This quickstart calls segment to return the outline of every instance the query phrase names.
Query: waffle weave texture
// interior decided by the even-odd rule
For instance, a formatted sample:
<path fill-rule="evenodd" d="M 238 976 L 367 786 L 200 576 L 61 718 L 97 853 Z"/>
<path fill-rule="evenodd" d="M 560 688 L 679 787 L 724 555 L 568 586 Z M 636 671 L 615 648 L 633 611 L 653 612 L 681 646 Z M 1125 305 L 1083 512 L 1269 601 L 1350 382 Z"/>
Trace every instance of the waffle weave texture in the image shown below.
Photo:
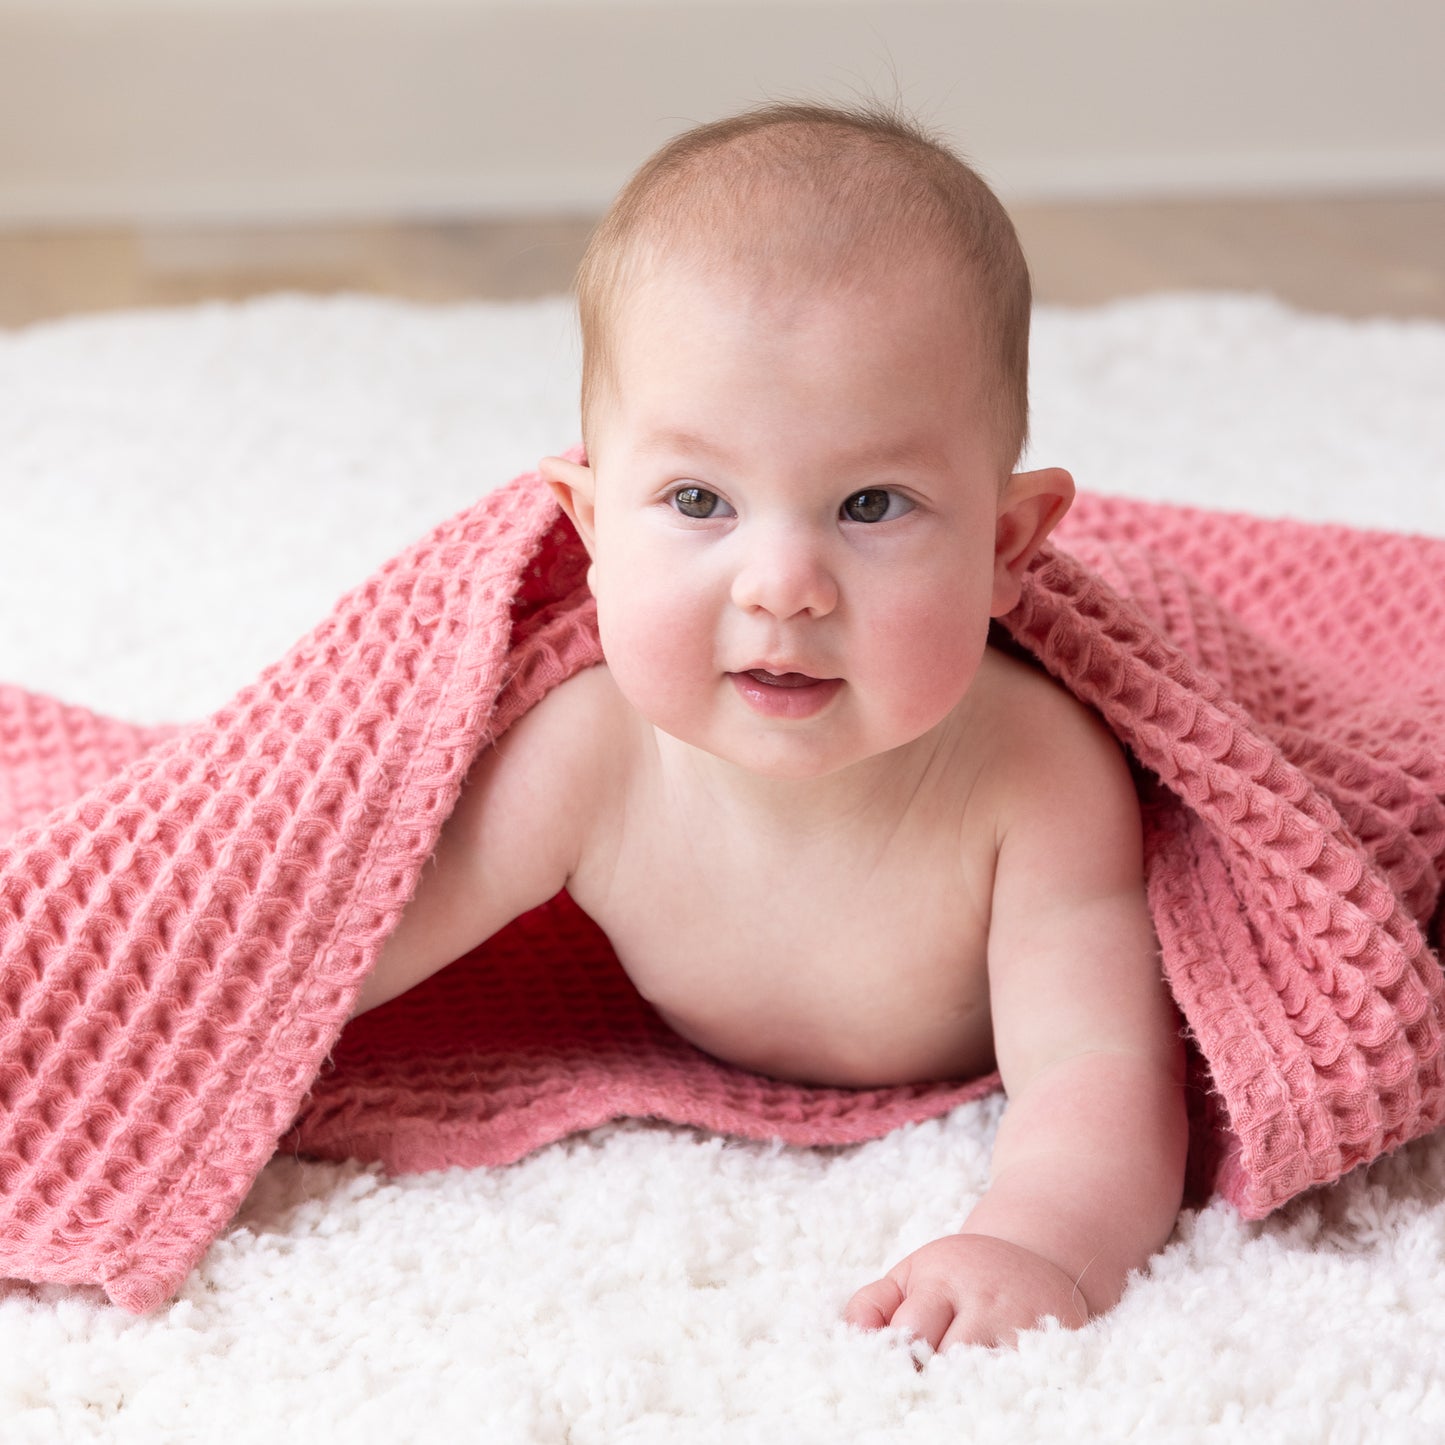
<path fill-rule="evenodd" d="M 365 976 L 410 895 L 475 755 L 550 689 L 601 657 L 580 543 L 531 472 L 441 525 L 343 598 L 319 626 L 214 716 L 184 728 L 139 728 L 12 687 L 0 697 L 0 1275 L 102 1286 L 115 1303 L 142 1312 L 173 1296 L 275 1149 L 380 1160 L 391 1171 L 510 1162 L 567 1132 L 639 1115 L 794 1144 L 855 1142 L 939 1113 L 996 1086 L 994 1078 L 862 1091 L 788 1085 L 716 1062 L 672 1034 L 634 991 L 600 932 L 563 894 L 412 991 L 342 1028 Z M 1134 756 L 1146 821 L 1148 886 L 1165 968 L 1196 1050 L 1194 1174 L 1253 1218 L 1436 1125 L 1445 1111 L 1440 967 L 1427 941 L 1445 859 L 1445 542 L 1086 497 L 1033 567 L 1005 632 L 1107 720 Z"/>

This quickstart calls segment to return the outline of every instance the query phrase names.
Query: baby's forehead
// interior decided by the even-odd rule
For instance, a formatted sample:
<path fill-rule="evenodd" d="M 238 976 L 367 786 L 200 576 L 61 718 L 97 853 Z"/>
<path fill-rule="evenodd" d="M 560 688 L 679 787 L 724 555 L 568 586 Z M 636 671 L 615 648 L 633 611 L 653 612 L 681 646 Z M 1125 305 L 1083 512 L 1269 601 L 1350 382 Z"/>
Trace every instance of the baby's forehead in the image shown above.
<path fill-rule="evenodd" d="M 665 285 L 633 296 L 612 340 L 613 404 L 658 400 L 706 413 L 711 393 L 717 402 L 765 377 L 811 378 L 809 404 L 825 411 L 840 374 L 851 384 L 836 391 L 836 405 L 892 414 L 910 410 L 934 387 L 909 385 L 906 397 L 895 395 L 904 375 L 958 389 L 948 410 L 971 413 L 994 381 L 995 364 L 975 308 L 946 293 L 948 288 L 910 271 L 911 282 L 896 275 L 876 287 L 862 284 L 833 287 L 808 279 L 753 276 L 746 282 L 678 272 Z"/>

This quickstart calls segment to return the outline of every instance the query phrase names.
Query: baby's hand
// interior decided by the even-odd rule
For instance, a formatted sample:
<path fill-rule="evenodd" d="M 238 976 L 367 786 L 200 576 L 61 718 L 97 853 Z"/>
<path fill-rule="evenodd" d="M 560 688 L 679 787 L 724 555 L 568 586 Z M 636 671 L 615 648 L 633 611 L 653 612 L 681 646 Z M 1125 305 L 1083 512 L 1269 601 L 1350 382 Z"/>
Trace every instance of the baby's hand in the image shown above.
<path fill-rule="evenodd" d="M 958 1343 L 1013 1346 L 1019 1332 L 1036 1327 L 1049 1315 L 1068 1328 L 1078 1328 L 1089 1320 L 1089 1304 L 1068 1274 L 1032 1251 L 987 1235 L 964 1233 L 941 1238 L 915 1251 L 881 1278 L 856 1292 L 843 1314 L 847 1323 L 871 1330 L 894 1324 L 940 1351 Z"/>

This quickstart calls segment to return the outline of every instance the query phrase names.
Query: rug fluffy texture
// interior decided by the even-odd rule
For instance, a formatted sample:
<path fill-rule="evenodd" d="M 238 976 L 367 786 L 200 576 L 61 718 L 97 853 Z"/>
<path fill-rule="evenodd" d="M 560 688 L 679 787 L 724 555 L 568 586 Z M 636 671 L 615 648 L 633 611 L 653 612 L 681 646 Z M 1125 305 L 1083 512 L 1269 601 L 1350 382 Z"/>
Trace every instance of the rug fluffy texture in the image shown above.
<path fill-rule="evenodd" d="M 949 1353 L 918 1374 L 895 1338 L 848 1334 L 836 1319 L 851 1291 L 923 1242 L 956 1227 L 985 1182 L 995 1100 L 848 1150 L 749 1145 L 656 1124 L 611 1125 L 501 1170 L 385 1179 L 362 1166 L 273 1163 L 170 1310 L 136 1322 L 87 1291 L 7 1286 L 0 1296 L 0 1400 L 9 1438 L 197 1439 L 220 1417 L 232 1439 L 297 1432 L 474 1436 L 496 1440 L 949 1439 L 966 1420 L 976 1438 L 1324 1438 L 1431 1438 L 1445 1423 L 1445 1404 L 1432 1383 L 1445 1280 L 1445 1159 L 1436 1140 L 1423 1141 L 1256 1226 L 1216 1205 L 1183 1217 L 1175 1239 L 1114 1313 L 1082 1333 L 1030 1336 L 1017 1354 Z M 276 302 L 70 323 L 17 334 L 0 345 L 0 499 L 15 566 L 0 578 L 0 676 L 141 721 L 190 716 L 215 708 L 379 559 L 575 431 L 573 340 L 565 304 L 433 311 L 363 302 Z M 1176 298 L 1038 318 L 1035 459 L 1070 464 L 1085 488 L 1445 534 L 1445 513 L 1430 479 L 1445 476 L 1438 378 L 1445 374 L 1445 329 L 1424 325 L 1356 325 L 1295 316 L 1263 300 Z"/>

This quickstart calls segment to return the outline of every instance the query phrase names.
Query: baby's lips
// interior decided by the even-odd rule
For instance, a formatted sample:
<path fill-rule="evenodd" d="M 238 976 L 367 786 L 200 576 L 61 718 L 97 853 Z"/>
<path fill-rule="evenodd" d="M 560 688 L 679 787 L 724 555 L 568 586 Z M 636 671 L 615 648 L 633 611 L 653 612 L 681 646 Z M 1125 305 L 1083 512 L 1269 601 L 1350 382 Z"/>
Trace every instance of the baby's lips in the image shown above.
<path fill-rule="evenodd" d="M 797 688 L 811 686 L 828 679 L 820 679 L 804 673 L 796 672 L 775 673 L 762 669 L 750 669 L 748 674 L 761 684 L 789 688 Z"/>

